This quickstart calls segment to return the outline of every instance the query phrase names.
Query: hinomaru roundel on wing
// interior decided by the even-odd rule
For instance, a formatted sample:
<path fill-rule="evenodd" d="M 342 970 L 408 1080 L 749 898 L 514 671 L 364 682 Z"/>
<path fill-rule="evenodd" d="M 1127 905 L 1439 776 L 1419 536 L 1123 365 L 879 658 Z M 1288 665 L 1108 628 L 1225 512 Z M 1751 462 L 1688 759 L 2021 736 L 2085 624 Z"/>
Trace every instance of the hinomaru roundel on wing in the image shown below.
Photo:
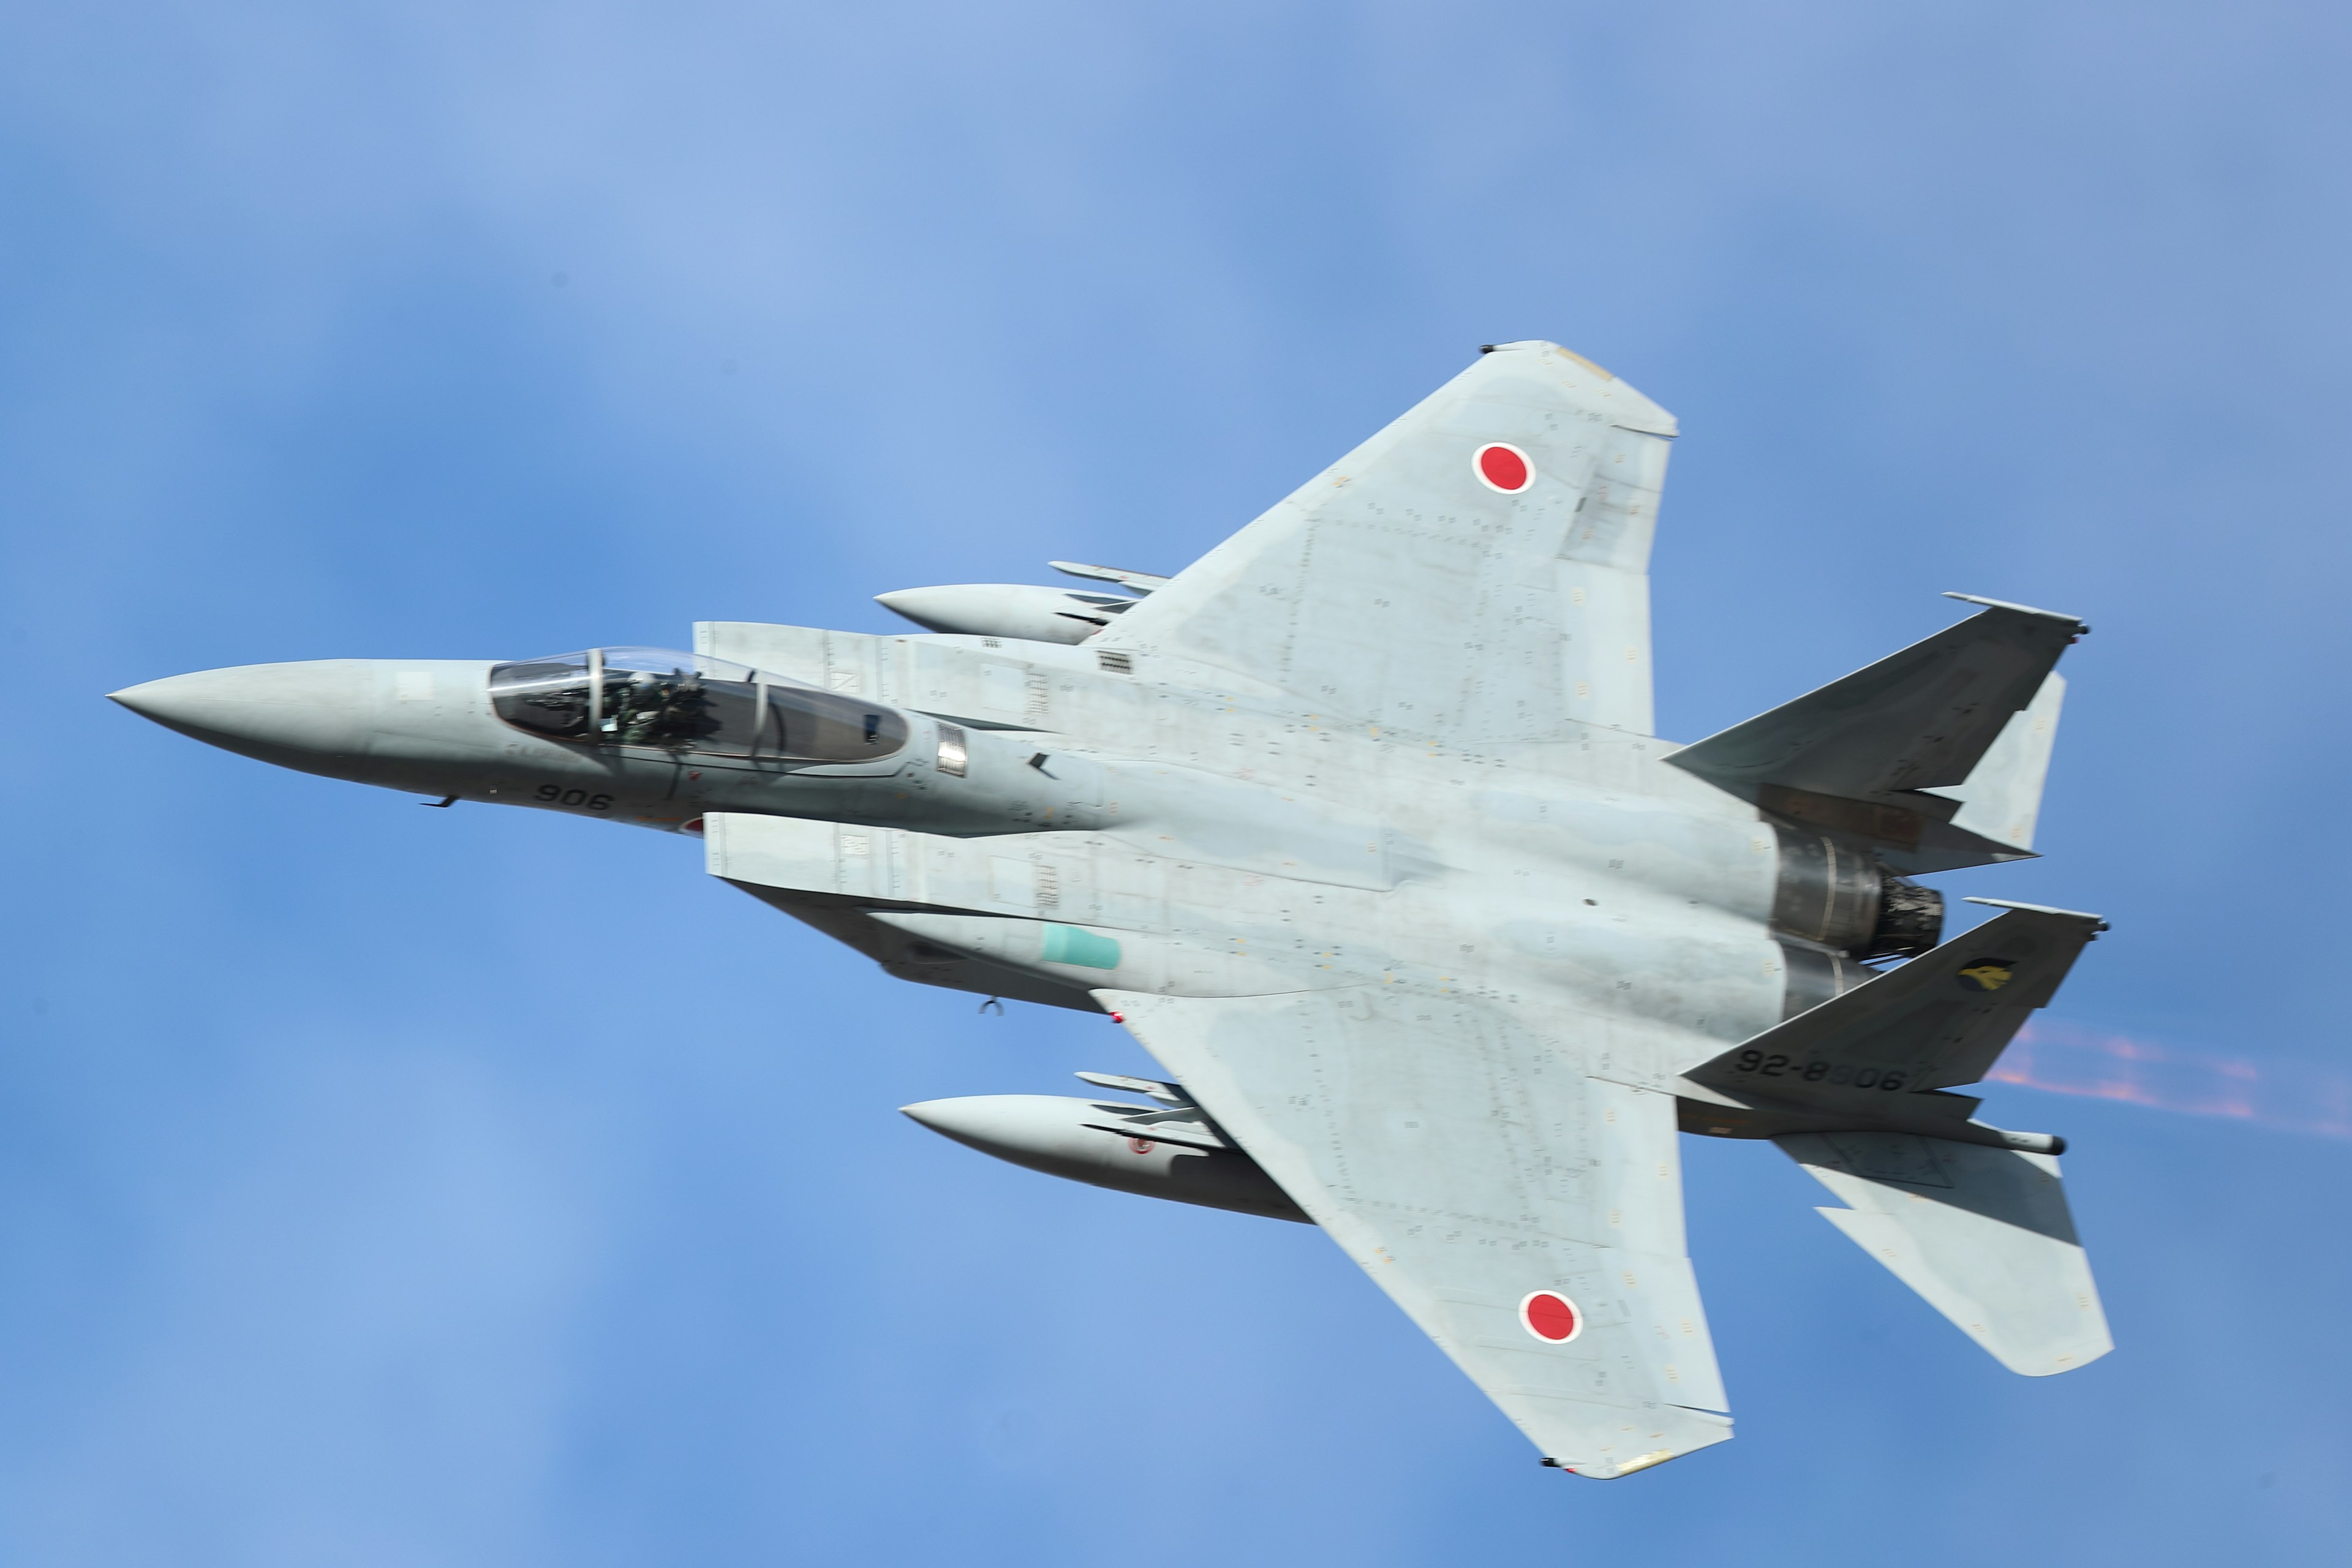
<path fill-rule="evenodd" d="M 1489 489 L 1505 494 L 1522 494 L 1530 487 L 1536 476 L 1535 467 L 1526 452 L 1515 446 L 1506 443 L 1487 443 L 1477 447 L 1473 458 L 1473 471 L 1479 482 Z"/>
<path fill-rule="evenodd" d="M 1556 1290 L 1537 1290 L 1527 1295 L 1520 1303 L 1519 1315 L 1521 1324 L 1530 1335 L 1547 1343 L 1564 1344 L 1579 1337 L 1584 1326 L 1583 1317 L 1570 1300 Z"/>

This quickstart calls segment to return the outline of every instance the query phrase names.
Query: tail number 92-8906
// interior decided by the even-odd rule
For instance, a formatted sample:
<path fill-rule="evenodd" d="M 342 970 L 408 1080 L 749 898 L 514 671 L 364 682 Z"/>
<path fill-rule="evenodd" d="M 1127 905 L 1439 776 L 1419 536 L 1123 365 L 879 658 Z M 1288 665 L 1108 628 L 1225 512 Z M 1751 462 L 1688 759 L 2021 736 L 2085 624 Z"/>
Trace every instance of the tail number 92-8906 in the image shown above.
<path fill-rule="evenodd" d="M 1757 1049 L 1743 1050 L 1735 1059 L 1736 1070 L 1767 1078 L 1791 1076 L 1807 1082 L 1891 1091 L 1901 1090 L 1907 1076 L 1905 1072 L 1830 1062 L 1817 1058 L 1799 1065 L 1783 1053 L 1768 1055 Z"/>

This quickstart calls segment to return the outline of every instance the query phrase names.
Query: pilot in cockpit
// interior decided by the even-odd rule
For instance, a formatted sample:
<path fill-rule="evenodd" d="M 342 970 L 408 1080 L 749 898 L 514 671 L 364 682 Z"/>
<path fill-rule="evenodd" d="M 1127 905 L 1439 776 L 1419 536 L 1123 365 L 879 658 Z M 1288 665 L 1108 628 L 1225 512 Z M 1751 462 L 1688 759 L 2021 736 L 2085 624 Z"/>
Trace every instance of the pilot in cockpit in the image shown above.
<path fill-rule="evenodd" d="M 893 710 L 701 656 L 651 648 L 609 648 L 495 666 L 489 682 L 494 709 L 505 721 L 540 735 L 577 743 L 651 748 L 771 760 L 829 763 L 861 761 L 889 755 L 907 743 L 908 720 Z"/>

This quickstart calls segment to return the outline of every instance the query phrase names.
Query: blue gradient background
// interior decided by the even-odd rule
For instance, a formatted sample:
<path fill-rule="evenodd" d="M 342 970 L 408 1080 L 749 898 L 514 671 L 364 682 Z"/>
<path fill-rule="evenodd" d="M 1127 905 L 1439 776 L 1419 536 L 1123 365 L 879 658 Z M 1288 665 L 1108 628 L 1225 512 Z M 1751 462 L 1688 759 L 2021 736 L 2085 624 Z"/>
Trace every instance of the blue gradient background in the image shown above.
<path fill-rule="evenodd" d="M 909 987 L 700 874 L 698 844 L 523 812 L 445 811 L 210 752 L 104 703 L 117 686 L 219 664 L 332 656 L 514 657 L 603 642 L 684 643 L 696 617 L 892 628 L 869 594 L 940 581 L 1041 580 L 1049 555 L 1173 571 L 1462 366 L 1481 340 L 1551 336 L 1615 369 L 1683 418 L 1655 569 L 1662 728 L 1691 739 L 1946 625 L 1951 587 L 2084 614 L 2039 863 L 1943 878 L 1945 888 L 2101 910 L 2116 921 L 2061 997 L 2064 1017 L 2319 1073 L 2344 1058 L 2347 296 L 2349 19 L 2317 5 L 948 5 L 85 3 L 0 8 L 0 625 L 10 671 L 0 1054 L 0 1560 L 36 1565 L 1068 1563 L 1549 1562 L 2299 1563 L 2336 1559 L 2352 1525 L 2344 1192 L 2352 1142 L 2003 1088 L 1988 1113 L 2072 1137 L 2071 1182 L 2121 1349 L 2058 1380 L 2008 1375 L 1807 1210 L 1827 1196 L 1769 1148 L 1688 1146 L 1693 1236 L 1741 1440 L 1614 1486 L 1561 1479 L 1314 1232 L 1065 1185 L 980 1159 L 895 1115 L 920 1097 L 1069 1089 L 1068 1070 L 1146 1067 L 1110 1023 Z"/>

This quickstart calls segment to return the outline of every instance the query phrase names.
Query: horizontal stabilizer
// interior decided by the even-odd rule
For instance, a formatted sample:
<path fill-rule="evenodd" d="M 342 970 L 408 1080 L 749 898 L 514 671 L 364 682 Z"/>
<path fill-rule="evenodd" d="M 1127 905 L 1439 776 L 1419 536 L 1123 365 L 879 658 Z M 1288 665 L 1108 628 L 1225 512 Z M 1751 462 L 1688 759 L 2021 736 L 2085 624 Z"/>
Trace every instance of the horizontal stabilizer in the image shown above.
<path fill-rule="evenodd" d="M 1923 1110 L 1910 1100 L 1916 1091 L 1981 1081 L 2032 1010 L 2046 1005 L 2084 947 L 2106 923 L 2095 914 L 2011 905 L 2004 913 L 1923 955 L 1777 1026 L 1687 1072 L 1690 1081 L 1744 1098 L 1808 1107 L 1864 1121 L 1909 1121 Z"/>
<path fill-rule="evenodd" d="M 1819 1212 L 2012 1372 L 2038 1377 L 2071 1370 L 2105 1354 L 2113 1345 L 2086 1256 L 2075 1234 L 2054 1157 L 1902 1133 L 1858 1131 L 1788 1135 L 1774 1142 L 1848 1206 Z"/>
<path fill-rule="evenodd" d="M 1672 753 L 1664 759 L 1773 814 L 1883 845 L 1895 868 L 1916 873 L 2023 857 L 2030 842 L 2063 684 L 2052 685 L 2052 670 L 2065 647 L 2089 629 L 2074 616 L 1987 601 L 1984 612 L 1832 684 Z"/>

